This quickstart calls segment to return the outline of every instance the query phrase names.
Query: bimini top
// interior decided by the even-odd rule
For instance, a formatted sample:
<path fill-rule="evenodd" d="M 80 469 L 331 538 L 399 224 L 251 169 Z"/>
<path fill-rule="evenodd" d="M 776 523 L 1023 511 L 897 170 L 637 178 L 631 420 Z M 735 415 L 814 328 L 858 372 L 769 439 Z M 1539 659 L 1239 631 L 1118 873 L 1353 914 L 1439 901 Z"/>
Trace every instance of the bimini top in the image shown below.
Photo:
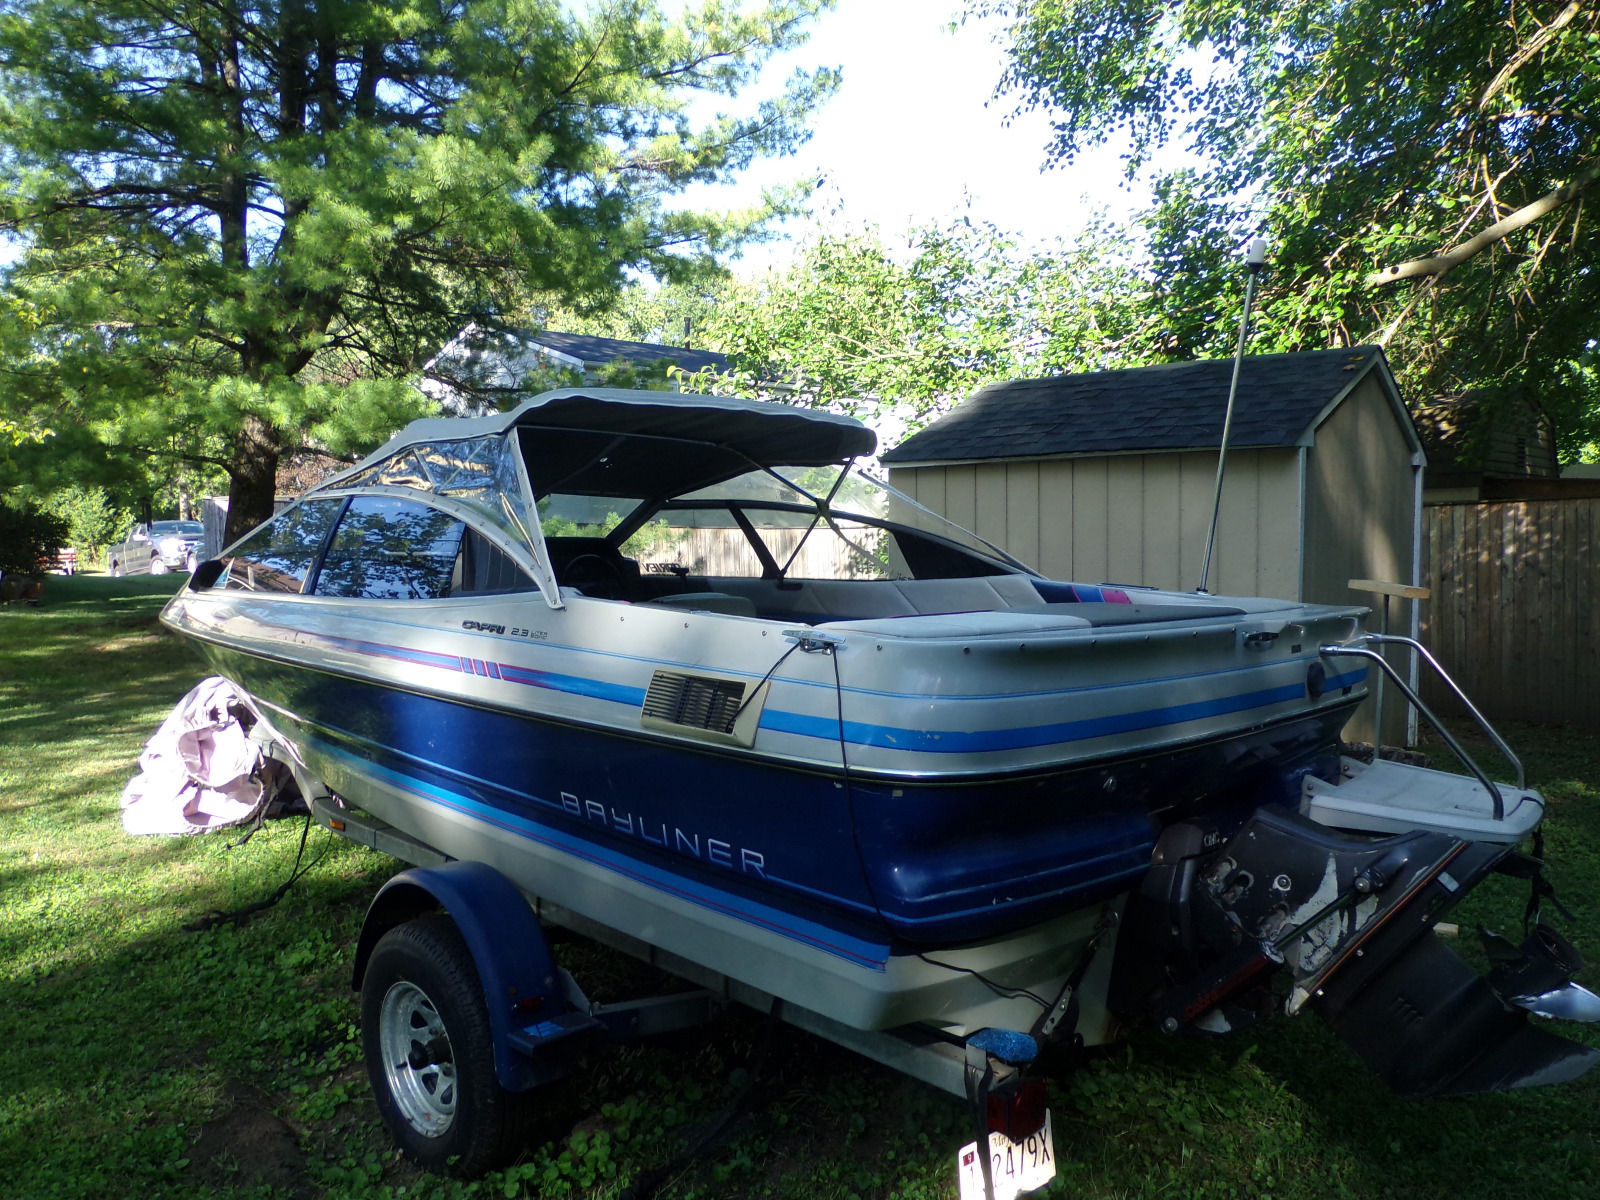
<path fill-rule="evenodd" d="M 665 392 L 576 388 L 542 392 L 505 413 L 476 418 L 432 418 L 415 421 L 353 468 L 319 485 L 319 489 L 338 487 L 410 447 L 488 437 L 515 429 L 563 431 L 571 436 L 523 439 L 532 479 L 556 482 L 567 492 L 605 494 L 601 479 L 584 480 L 589 472 L 628 480 L 651 495 L 677 494 L 724 480 L 760 465 L 821 466 L 873 453 L 877 435 L 852 418 L 812 409 L 735 398 Z"/>

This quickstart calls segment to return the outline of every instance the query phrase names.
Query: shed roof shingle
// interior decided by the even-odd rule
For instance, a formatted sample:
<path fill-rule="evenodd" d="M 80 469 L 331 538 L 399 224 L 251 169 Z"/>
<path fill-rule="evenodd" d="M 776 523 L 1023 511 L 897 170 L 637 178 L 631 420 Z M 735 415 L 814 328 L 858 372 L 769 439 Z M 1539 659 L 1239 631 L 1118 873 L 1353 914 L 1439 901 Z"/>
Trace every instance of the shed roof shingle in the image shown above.
<path fill-rule="evenodd" d="M 999 383 L 985 388 L 936 423 L 880 456 L 883 462 L 894 464 L 1197 449 L 1219 446 L 1233 364 L 1230 358 Z M 1248 357 L 1241 366 L 1230 444 L 1233 448 L 1293 446 L 1301 442 L 1322 410 L 1385 359 L 1380 348 L 1371 346 Z"/>

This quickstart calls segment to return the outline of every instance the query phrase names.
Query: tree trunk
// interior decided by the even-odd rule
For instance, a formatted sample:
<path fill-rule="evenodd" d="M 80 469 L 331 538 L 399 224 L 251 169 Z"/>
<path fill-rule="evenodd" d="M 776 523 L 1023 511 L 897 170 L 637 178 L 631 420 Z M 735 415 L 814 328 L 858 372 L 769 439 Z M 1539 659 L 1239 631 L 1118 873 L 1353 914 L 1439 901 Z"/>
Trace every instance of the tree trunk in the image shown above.
<path fill-rule="evenodd" d="M 234 443 L 233 460 L 229 467 L 229 504 L 224 543 L 230 544 L 273 515 L 276 490 L 275 484 L 278 464 L 283 445 L 279 431 L 258 416 L 253 414 L 246 416 Z"/>

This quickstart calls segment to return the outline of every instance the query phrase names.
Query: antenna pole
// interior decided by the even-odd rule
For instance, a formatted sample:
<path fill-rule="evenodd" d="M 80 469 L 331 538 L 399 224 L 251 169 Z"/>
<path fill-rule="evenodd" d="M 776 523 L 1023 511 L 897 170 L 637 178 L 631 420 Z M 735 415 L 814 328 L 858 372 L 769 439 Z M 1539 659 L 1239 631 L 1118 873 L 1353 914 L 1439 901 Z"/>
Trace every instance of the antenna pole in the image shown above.
<path fill-rule="evenodd" d="M 1235 400 L 1248 328 L 1249 318 L 1257 279 L 1265 261 L 1267 246 L 1263 239 L 1254 237 L 1248 245 L 1245 260 L 1248 271 L 1245 293 L 1219 451 L 1212 512 L 1199 584 L 1196 590 L 1202 594 L 1206 593 L 1210 567 L 1219 518 L 1226 459 L 1233 417 Z"/>

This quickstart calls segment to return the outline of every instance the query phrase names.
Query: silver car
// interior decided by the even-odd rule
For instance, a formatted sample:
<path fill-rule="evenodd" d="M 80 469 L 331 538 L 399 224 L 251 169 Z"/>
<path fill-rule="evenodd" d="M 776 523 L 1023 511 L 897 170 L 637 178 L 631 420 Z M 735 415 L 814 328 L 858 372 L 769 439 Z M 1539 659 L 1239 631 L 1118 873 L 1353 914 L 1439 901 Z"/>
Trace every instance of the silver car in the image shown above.
<path fill-rule="evenodd" d="M 143 524 L 134 524 L 120 544 L 113 544 L 107 547 L 107 572 L 114 577 L 148 572 L 156 573 L 155 564 L 159 561 L 149 527 Z M 160 569 L 165 570 L 164 563 Z"/>
<path fill-rule="evenodd" d="M 204 525 L 197 520 L 165 520 L 154 522 L 150 527 L 150 536 L 155 545 L 156 556 L 150 567 L 151 573 L 160 573 L 164 570 L 180 570 L 191 573 L 200 557 L 200 550 L 204 540 Z"/>

